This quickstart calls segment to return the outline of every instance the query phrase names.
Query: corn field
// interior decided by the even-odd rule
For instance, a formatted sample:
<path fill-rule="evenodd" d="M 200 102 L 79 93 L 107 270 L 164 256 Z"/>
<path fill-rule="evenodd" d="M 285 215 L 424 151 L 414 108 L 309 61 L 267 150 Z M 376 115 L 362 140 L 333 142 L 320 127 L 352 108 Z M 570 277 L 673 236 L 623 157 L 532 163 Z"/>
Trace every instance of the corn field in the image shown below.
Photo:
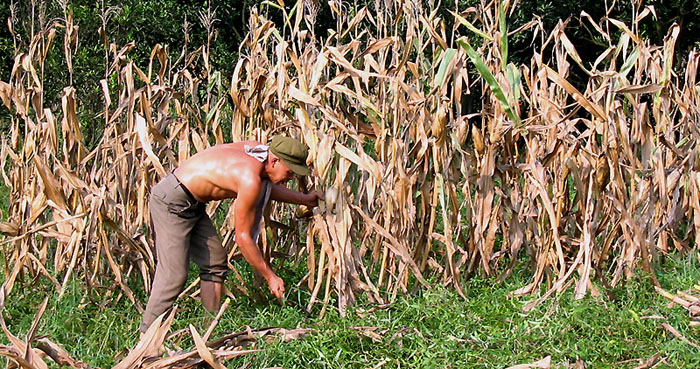
<path fill-rule="evenodd" d="M 2 178 L 10 193 L 6 221 L 2 223 L 3 295 L 10 296 L 14 288 L 46 278 L 61 295 L 72 280 L 85 285 L 85 304 L 95 292 L 108 304 L 126 298 L 141 311 L 145 302 L 136 298 L 135 285 L 149 292 L 155 264 L 147 201 L 151 187 L 189 156 L 214 144 L 249 139 L 264 141 L 279 133 L 297 137 L 309 146 L 313 176 L 297 184 L 301 190 L 324 189 L 327 200 L 306 217 L 295 216 L 286 205 L 274 205 L 266 219 L 269 234 L 260 241 L 266 254 L 307 264 L 308 274 L 297 285 L 312 294 L 307 309 L 323 315 L 332 302 L 343 315 L 360 293 L 377 303 L 388 303 L 398 295 L 436 284 L 450 286 L 463 296 L 474 273 L 503 280 L 519 269 L 529 270 L 530 281 L 511 296 L 532 295 L 526 310 L 570 287 L 578 298 L 601 293 L 592 282 L 609 289 L 641 269 L 652 276 L 662 254 L 695 249 L 700 224 L 700 175 L 698 149 L 700 111 L 699 54 L 693 50 L 685 61 L 674 60 L 674 46 L 681 28 L 672 25 L 662 45 L 650 45 L 640 32 L 639 21 L 656 13 L 639 1 L 630 24 L 613 19 L 596 20 L 584 13 L 579 17 L 609 45 L 591 64 L 583 61 L 561 21 L 550 33 L 537 18 L 516 28 L 507 23 L 518 1 L 482 2 L 478 7 L 454 10 L 449 19 L 439 18 L 434 1 L 377 1 L 374 6 L 352 10 L 346 2 L 328 1 L 338 25 L 323 39 L 314 27 L 318 3 L 299 0 L 290 12 L 281 0 L 253 8 L 234 74 L 224 77 L 210 66 L 211 35 L 203 46 L 174 56 L 162 45 L 154 45 L 148 65 L 136 65 L 128 55 L 134 44 L 114 45 L 103 28 L 105 67 L 103 79 L 93 82 L 102 90 L 104 107 L 91 123 L 77 119 L 81 99 L 73 85 L 65 85 L 60 101 L 44 101 L 44 66 L 49 49 L 62 48 L 70 75 L 79 34 L 70 12 L 27 37 L 17 52 L 9 81 L 0 81 L 0 99 L 11 114 L 0 154 Z M 509 62 L 508 38 L 523 31 L 531 35 L 537 51 L 527 64 Z M 232 259 L 239 254 L 233 239 L 233 208 L 216 201 L 207 205 L 207 213 L 227 212 L 220 233 Z M 103 124 L 104 134 L 93 149 L 84 140 L 85 125 Z M 242 294 L 251 291 L 236 272 L 228 285 Z M 570 76 L 577 69 L 588 79 L 574 85 Z M 480 100 L 480 110 L 471 112 L 467 99 Z M 212 25 L 213 14 L 203 11 L 201 22 Z M 271 13 L 282 14 L 283 23 L 272 22 Z"/>

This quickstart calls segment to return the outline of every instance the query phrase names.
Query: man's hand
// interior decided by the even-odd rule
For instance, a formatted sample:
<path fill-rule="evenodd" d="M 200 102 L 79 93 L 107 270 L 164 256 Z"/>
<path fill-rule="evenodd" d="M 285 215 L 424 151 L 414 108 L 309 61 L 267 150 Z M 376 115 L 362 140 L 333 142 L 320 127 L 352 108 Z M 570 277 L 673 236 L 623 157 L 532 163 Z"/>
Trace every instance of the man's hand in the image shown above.
<path fill-rule="evenodd" d="M 268 280 L 267 278 L 268 285 L 271 293 L 280 301 L 283 297 L 285 289 L 284 285 L 284 281 L 276 275 L 273 274 Z"/>
<path fill-rule="evenodd" d="M 318 200 L 325 201 L 323 194 L 317 191 L 313 191 L 307 194 L 306 193 L 306 198 L 303 204 L 310 207 L 314 207 L 318 206 Z"/>

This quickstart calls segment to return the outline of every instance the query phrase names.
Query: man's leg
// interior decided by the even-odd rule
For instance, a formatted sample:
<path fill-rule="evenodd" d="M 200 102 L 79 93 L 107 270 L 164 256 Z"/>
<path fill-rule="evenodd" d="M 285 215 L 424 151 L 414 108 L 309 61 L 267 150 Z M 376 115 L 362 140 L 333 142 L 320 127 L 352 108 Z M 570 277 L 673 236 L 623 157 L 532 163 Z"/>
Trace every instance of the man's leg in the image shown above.
<path fill-rule="evenodd" d="M 205 309 L 211 313 L 216 314 L 220 307 L 223 288 L 223 283 L 219 282 L 201 280 L 200 284 L 201 292 L 200 296 L 201 296 L 202 303 Z"/>
<path fill-rule="evenodd" d="M 186 219 L 172 213 L 169 209 L 170 203 L 165 200 L 168 195 L 168 201 L 174 200 L 175 196 L 170 195 L 170 191 L 178 184 L 169 176 L 160 183 L 154 189 L 149 202 L 149 208 L 154 228 L 157 258 L 156 271 L 152 286 L 150 295 L 139 330 L 144 333 L 159 315 L 170 309 L 183 288 L 187 278 L 189 261 L 188 254 L 191 230 L 197 219 Z"/>
<path fill-rule="evenodd" d="M 224 282 L 228 273 L 228 266 L 226 262 L 227 254 L 223 246 L 216 230 L 210 218 L 204 213 L 199 220 L 192 233 L 190 252 L 190 259 L 198 265 L 200 269 L 200 296 L 204 308 L 212 314 L 216 314 L 220 308 Z"/>
<path fill-rule="evenodd" d="M 187 275 L 187 258 L 185 253 L 179 257 L 173 254 L 169 255 L 167 262 L 159 256 L 168 252 L 158 252 L 159 258 L 156 267 L 156 271 L 152 286 L 151 293 L 144 314 L 142 322 L 139 328 L 140 332 L 145 332 L 156 318 L 167 310 L 171 308 L 177 297 L 182 290 L 186 281 Z"/>

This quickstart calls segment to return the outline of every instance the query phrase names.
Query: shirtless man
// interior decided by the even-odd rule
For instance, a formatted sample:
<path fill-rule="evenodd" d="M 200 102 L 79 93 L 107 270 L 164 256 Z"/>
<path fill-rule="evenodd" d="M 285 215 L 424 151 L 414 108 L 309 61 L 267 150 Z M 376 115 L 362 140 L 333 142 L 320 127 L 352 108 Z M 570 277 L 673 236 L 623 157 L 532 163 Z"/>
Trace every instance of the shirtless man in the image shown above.
<path fill-rule="evenodd" d="M 267 146 L 255 141 L 247 141 L 214 146 L 198 153 L 182 163 L 175 171 L 164 178 L 152 189 L 149 206 L 154 227 L 157 258 L 156 271 L 149 300 L 139 330 L 144 334 L 157 316 L 170 309 L 184 287 L 188 273 L 189 259 L 200 267 L 201 295 L 202 304 L 209 312 L 216 313 L 220 307 L 223 283 L 228 273 L 227 254 L 212 223 L 205 210 L 205 203 L 212 200 L 234 198 L 235 226 L 235 241 L 248 263 L 266 279 L 271 293 L 280 300 L 284 292 L 284 283 L 267 264 L 256 244 L 264 208 L 269 199 L 314 207 L 322 197 L 317 191 L 306 194 L 289 189 L 285 185 L 295 174 L 303 176 L 310 174 L 306 165 L 307 147 L 295 139 L 276 135 Z"/>

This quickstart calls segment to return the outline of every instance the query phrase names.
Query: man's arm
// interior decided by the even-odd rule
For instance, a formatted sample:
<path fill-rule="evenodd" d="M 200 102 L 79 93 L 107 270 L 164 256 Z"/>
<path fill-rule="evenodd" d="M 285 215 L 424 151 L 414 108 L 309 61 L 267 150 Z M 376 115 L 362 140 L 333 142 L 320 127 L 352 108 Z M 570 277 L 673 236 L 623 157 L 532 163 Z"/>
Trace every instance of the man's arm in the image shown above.
<path fill-rule="evenodd" d="M 318 205 L 318 201 L 319 199 L 323 200 L 322 195 L 315 191 L 307 194 L 292 190 L 281 184 L 276 184 L 272 183 L 270 199 L 287 203 L 306 205 L 310 207 L 314 207 Z"/>
<path fill-rule="evenodd" d="M 278 299 L 282 298 L 284 291 L 284 282 L 277 276 L 264 259 L 251 234 L 255 219 L 255 207 L 257 199 L 261 189 L 260 182 L 253 180 L 239 182 L 237 198 L 234 202 L 235 220 L 235 240 L 243 255 L 247 262 L 267 280 L 271 293 L 275 295 Z"/>

